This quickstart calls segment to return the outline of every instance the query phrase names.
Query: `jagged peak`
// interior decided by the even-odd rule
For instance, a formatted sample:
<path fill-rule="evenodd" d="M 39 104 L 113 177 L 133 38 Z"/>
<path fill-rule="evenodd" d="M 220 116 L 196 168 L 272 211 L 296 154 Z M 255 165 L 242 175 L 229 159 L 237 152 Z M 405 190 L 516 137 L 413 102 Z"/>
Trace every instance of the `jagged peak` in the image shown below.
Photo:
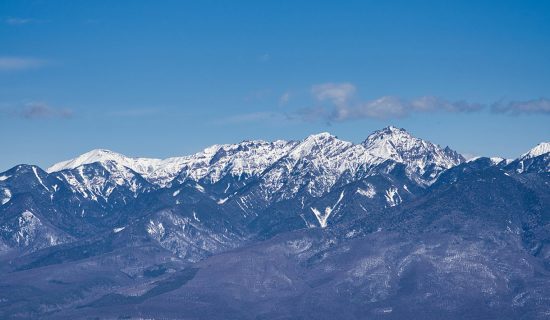
<path fill-rule="evenodd" d="M 413 137 L 407 130 L 393 126 L 388 126 L 384 128 L 375 131 L 368 136 L 363 143 L 364 144 L 370 141 L 373 141 L 385 139 L 399 139 L 397 138 L 406 139 L 416 139 L 420 140 L 420 139 Z"/>
<path fill-rule="evenodd" d="M 391 133 L 408 133 L 405 129 L 397 127 L 391 125 L 379 130 L 378 131 L 378 132 Z"/>
<path fill-rule="evenodd" d="M 271 142 L 264 140 L 258 139 L 260 140 L 244 140 L 238 143 L 233 144 L 229 143 L 225 144 L 215 144 L 210 146 L 206 148 L 202 151 L 196 154 L 214 154 L 222 149 L 228 151 L 226 150 L 231 150 L 238 149 L 244 147 L 265 146 L 270 145 L 274 147 L 284 145 L 289 143 L 289 141 L 283 140 L 276 140 Z M 191 155 L 187 157 L 194 157 Z"/>
<path fill-rule="evenodd" d="M 411 163 L 415 163 L 415 167 L 424 168 L 427 164 L 432 162 L 444 168 L 448 168 L 463 162 L 464 158 L 458 153 L 448 147 L 444 148 L 431 142 L 412 136 L 406 129 L 389 126 L 370 134 L 362 144 L 371 154 L 380 158 L 393 160 L 398 162 Z"/>
<path fill-rule="evenodd" d="M 432 144 L 428 142 L 413 136 L 408 132 L 404 129 L 391 126 L 389 126 L 382 129 L 376 131 L 371 134 L 364 140 L 362 144 L 368 149 L 375 149 L 379 148 L 388 149 L 393 149 L 398 148 L 402 146 L 409 148 L 418 144 L 423 145 Z"/>

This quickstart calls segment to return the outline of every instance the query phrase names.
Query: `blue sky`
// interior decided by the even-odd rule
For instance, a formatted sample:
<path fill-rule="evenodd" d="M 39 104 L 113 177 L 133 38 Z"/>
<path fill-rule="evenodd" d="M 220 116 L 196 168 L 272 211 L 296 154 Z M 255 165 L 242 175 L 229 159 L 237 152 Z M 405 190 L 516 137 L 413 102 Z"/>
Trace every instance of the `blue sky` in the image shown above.
<path fill-rule="evenodd" d="M 360 142 L 372 131 L 388 125 L 403 127 L 415 135 L 455 149 L 464 154 L 515 157 L 540 142 L 550 140 L 550 1 L 117 1 L 44 1 L 4 0 L 0 5 L 0 170 L 22 163 L 37 164 L 44 167 L 95 148 L 107 148 L 131 156 L 165 157 L 189 154 L 215 143 L 232 143 L 247 139 L 302 139 L 312 133 L 328 131 L 345 140 Z"/>

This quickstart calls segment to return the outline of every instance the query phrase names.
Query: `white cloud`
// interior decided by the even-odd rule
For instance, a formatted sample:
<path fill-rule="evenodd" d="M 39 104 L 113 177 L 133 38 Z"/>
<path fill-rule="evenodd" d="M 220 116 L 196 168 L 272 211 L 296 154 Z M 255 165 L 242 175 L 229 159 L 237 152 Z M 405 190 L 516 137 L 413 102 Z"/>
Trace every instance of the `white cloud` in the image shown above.
<path fill-rule="evenodd" d="M 356 90 L 355 86 L 349 83 L 326 83 L 312 86 L 311 92 L 316 99 L 320 101 L 330 101 L 337 105 L 341 105 L 348 102 L 353 95 L 354 95 Z"/>

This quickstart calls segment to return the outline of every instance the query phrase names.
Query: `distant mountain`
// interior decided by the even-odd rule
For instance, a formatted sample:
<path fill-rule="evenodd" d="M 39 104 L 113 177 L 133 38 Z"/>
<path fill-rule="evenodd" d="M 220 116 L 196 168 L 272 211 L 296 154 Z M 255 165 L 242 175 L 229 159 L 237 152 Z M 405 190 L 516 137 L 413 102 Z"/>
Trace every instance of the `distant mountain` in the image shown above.
<path fill-rule="evenodd" d="M 0 174 L 0 288 L 0 318 L 79 318 L 92 315 L 102 318 L 125 317 L 178 318 L 185 309 L 189 318 L 239 318 L 276 317 L 327 318 L 402 317 L 411 310 L 455 317 L 543 318 L 550 281 L 550 196 L 550 143 L 542 143 L 516 159 L 479 158 L 466 161 L 457 151 L 414 137 L 403 129 L 388 127 L 375 132 L 359 144 L 343 141 L 328 133 L 314 134 L 301 141 L 244 141 L 237 144 L 215 145 L 193 155 L 164 159 L 132 158 L 107 150 L 94 150 L 43 170 L 36 166 L 20 165 Z M 272 305 L 280 305 L 295 311 L 288 314 Z M 161 297 L 178 302 L 167 306 Z"/>

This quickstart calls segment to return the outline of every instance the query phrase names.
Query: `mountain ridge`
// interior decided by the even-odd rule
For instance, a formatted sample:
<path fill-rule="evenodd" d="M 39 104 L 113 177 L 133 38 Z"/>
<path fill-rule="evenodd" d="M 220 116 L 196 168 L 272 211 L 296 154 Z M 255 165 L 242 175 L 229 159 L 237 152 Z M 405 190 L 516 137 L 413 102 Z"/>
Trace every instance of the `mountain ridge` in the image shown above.
<path fill-rule="evenodd" d="M 325 305 L 346 307 L 348 318 L 356 318 L 407 315 L 407 309 L 461 317 L 466 314 L 515 319 L 522 313 L 541 320 L 550 310 L 544 307 L 550 282 L 550 234 L 547 227 L 550 222 L 550 153 L 538 146 L 512 161 L 484 157 L 467 161 L 455 151 L 415 138 L 403 129 L 388 127 L 373 133 L 357 145 L 327 133 L 314 134 L 301 141 L 246 141 L 236 144 L 214 145 L 194 155 L 174 159 L 163 172 L 155 172 L 162 159 L 128 158 L 107 150 L 92 151 L 53 167 L 61 170 L 48 172 L 34 165 L 18 165 L 0 174 L 0 288 L 0 318 L 79 318 L 95 315 L 101 318 L 138 317 L 177 317 L 181 315 L 180 302 L 187 306 L 185 316 L 205 315 L 204 307 L 214 305 L 225 313 L 228 305 L 236 305 L 235 318 L 257 318 L 258 314 L 282 316 L 276 309 L 261 310 L 266 300 L 296 307 L 297 314 L 307 318 Z M 316 318 L 335 318 L 339 314 L 327 309 Z M 234 299 L 235 292 L 252 303 Z M 242 314 L 239 310 L 248 310 L 253 305 L 252 314 Z M 163 304 L 165 298 L 179 303 Z"/>
<path fill-rule="evenodd" d="M 436 145 L 414 137 L 404 130 L 390 126 L 373 133 L 362 142 L 357 144 L 339 139 L 335 136 L 327 132 L 313 134 L 300 141 L 292 141 L 278 140 L 271 142 L 260 140 L 247 140 L 234 144 L 213 145 L 195 154 L 163 159 L 152 158 L 130 157 L 105 149 L 94 149 L 75 158 L 59 162 L 49 167 L 46 171 L 51 173 L 69 169 L 74 169 L 82 165 L 98 162 L 113 161 L 129 168 L 140 174 L 149 181 L 165 187 L 174 176 L 181 175 L 183 169 L 188 168 L 187 176 L 191 176 L 196 180 L 202 178 L 205 170 L 205 165 L 212 165 L 212 161 L 218 160 L 225 153 L 232 152 L 238 157 L 241 152 L 248 162 L 252 161 L 257 166 L 252 168 L 243 166 L 244 159 L 240 158 L 238 164 L 229 163 L 233 169 L 233 173 L 248 174 L 258 173 L 271 165 L 277 160 L 292 152 L 296 155 L 301 152 L 308 152 L 312 146 L 320 141 L 330 141 L 358 149 L 357 152 L 363 153 L 363 162 L 376 161 L 375 159 L 388 160 L 403 162 L 407 160 L 397 153 L 394 146 L 394 153 L 384 151 L 380 144 L 386 144 L 386 151 L 388 146 L 410 144 L 404 148 L 409 151 L 416 143 L 417 147 L 430 148 L 431 153 L 437 150 L 439 158 L 435 159 L 438 165 L 448 167 L 465 160 L 462 156 L 449 148 L 442 148 Z M 445 163 L 441 160 L 446 152 L 453 155 L 454 161 L 450 163 Z M 248 150 L 257 148 L 259 154 L 244 154 L 243 149 Z M 384 141 L 375 141 L 374 136 L 378 137 Z M 217 175 L 213 175 L 212 180 L 218 179 Z M 400 139 L 395 139 L 394 135 L 400 135 Z M 240 163 L 241 167 L 239 173 L 237 168 Z M 302 151 L 293 149 L 298 146 Z M 218 170 L 223 171 L 224 167 Z M 384 138 L 388 139 L 388 143 Z"/>

